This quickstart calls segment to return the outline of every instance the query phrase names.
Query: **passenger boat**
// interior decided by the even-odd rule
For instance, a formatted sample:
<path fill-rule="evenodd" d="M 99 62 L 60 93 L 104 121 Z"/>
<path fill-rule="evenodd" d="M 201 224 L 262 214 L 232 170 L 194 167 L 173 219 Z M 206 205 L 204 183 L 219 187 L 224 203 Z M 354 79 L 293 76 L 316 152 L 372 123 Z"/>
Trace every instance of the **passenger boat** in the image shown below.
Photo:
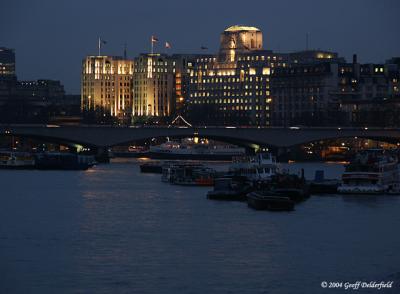
<path fill-rule="evenodd" d="M 0 154 L 0 168 L 3 169 L 33 169 L 35 166 L 35 160 L 32 154 L 27 152 L 19 152 L 5 151 L 1 151 Z"/>
<path fill-rule="evenodd" d="M 356 155 L 355 159 L 348 164 L 342 176 L 342 182 L 338 188 L 338 192 L 344 194 L 376 194 L 391 193 L 399 191 L 399 169 L 398 160 L 396 156 L 387 153 L 383 150 L 379 149 L 374 149 L 372 150 L 366 150 Z"/>
<path fill-rule="evenodd" d="M 86 170 L 96 164 L 94 156 L 69 153 L 57 152 L 42 152 L 44 153 L 39 153 L 35 155 L 35 166 L 37 169 L 48 170 Z"/>
<path fill-rule="evenodd" d="M 162 166 L 162 174 L 161 178 L 162 182 L 172 183 L 174 180 L 176 176 L 177 170 L 186 167 L 196 168 L 197 167 L 201 167 L 204 165 L 194 163 L 186 162 L 169 162 L 171 163 L 167 163 Z"/>
<path fill-rule="evenodd" d="M 195 143 L 193 140 L 189 139 L 180 142 L 176 141 L 168 141 L 160 145 L 150 147 L 146 155 L 147 156 L 154 159 L 169 159 L 204 160 L 224 160 L 231 161 L 233 157 L 240 156 L 245 154 L 245 149 L 243 148 L 228 144 L 220 144 L 211 141 L 205 140 L 200 143 Z"/>
<path fill-rule="evenodd" d="M 112 149 L 112 153 L 114 157 L 131 158 L 135 158 L 146 157 L 148 152 L 148 151 L 144 146 L 140 146 L 132 145 L 128 147 L 113 147 Z"/>
<path fill-rule="evenodd" d="M 214 180 L 214 190 L 207 192 L 207 198 L 213 200 L 218 200 L 239 201 L 246 201 L 246 195 L 253 190 L 253 185 L 249 182 L 248 182 L 246 178 L 242 177 L 224 177 L 222 178 L 218 178 Z"/>
<path fill-rule="evenodd" d="M 162 181 L 167 182 L 178 185 L 184 185 L 207 186 L 212 186 L 214 183 L 214 178 L 216 174 L 215 170 L 211 169 L 199 164 L 183 163 L 174 163 L 170 164 L 166 164 L 162 169 Z"/>
<path fill-rule="evenodd" d="M 269 191 L 255 191 L 247 194 L 247 198 L 248 206 L 257 210 L 261 210 L 284 211 L 290 211 L 294 210 L 294 202 L 288 197 L 283 196 L 279 194 Z"/>
<path fill-rule="evenodd" d="M 249 156 L 235 157 L 229 169 L 230 172 L 235 175 L 243 176 L 247 178 L 252 181 L 257 181 L 270 180 L 272 176 L 277 173 L 278 167 L 276 162 L 276 158 L 270 153 L 259 153 L 254 156 Z"/>

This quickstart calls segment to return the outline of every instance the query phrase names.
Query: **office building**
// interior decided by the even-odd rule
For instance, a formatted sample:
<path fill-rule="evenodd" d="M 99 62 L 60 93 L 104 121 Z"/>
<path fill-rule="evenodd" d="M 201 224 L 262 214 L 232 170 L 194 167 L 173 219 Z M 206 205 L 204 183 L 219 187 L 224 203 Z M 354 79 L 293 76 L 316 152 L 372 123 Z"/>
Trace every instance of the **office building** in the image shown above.
<path fill-rule="evenodd" d="M 337 118 L 336 110 L 338 98 L 331 95 L 332 92 L 336 91 L 338 83 L 338 64 L 327 62 L 318 63 L 302 64 L 291 64 L 290 67 L 276 69 L 271 80 L 272 104 L 272 126 L 279 126 L 319 125 L 328 124 Z"/>
<path fill-rule="evenodd" d="M 142 54 L 134 60 L 133 89 L 133 118 L 138 117 L 168 117 L 174 114 L 175 108 L 174 82 L 175 72 L 175 61 L 166 55 L 157 53 L 150 54 Z"/>
<path fill-rule="evenodd" d="M 324 50 L 317 50 L 312 49 L 308 50 L 305 50 L 288 53 L 288 62 L 291 64 L 312 64 L 325 62 L 338 63 L 345 63 L 345 59 L 344 58 L 339 56 L 338 53 L 330 51 Z"/>
<path fill-rule="evenodd" d="M 355 55 L 354 55 L 352 64 L 344 62 L 339 58 L 333 58 L 321 62 L 318 58 L 314 63 L 311 59 L 304 64 L 292 62 L 288 68 L 275 69 L 271 85 L 273 99 L 272 110 L 273 115 L 272 122 L 273 126 L 298 126 L 307 125 L 311 126 L 354 125 L 375 125 L 389 116 L 382 113 L 389 105 L 393 106 L 391 113 L 398 107 L 399 83 L 399 66 L 393 62 L 385 64 L 359 64 Z M 391 119 L 393 123 L 397 119 Z"/>
<path fill-rule="evenodd" d="M 15 61 L 15 54 L 13 49 L 6 48 L 4 47 L 0 47 L 0 79 L 11 79 L 15 78 L 16 74 Z"/>
<path fill-rule="evenodd" d="M 190 68 L 187 104 L 188 120 L 192 121 L 197 124 L 220 125 L 249 125 L 266 126 L 270 125 L 270 106 L 272 99 L 270 91 L 270 81 L 271 75 L 276 67 L 287 67 L 287 56 L 283 54 L 276 54 L 269 50 L 264 50 L 262 33 L 258 28 L 236 25 L 228 28 L 220 35 L 220 49 L 218 55 L 206 55 L 197 57 Z"/>
<path fill-rule="evenodd" d="M 389 59 L 385 64 L 359 64 L 355 55 L 352 64 L 340 64 L 338 73 L 339 79 L 339 83 L 337 91 L 333 94 L 337 96 L 340 104 L 340 109 L 345 116 L 345 121 L 346 125 L 361 126 L 399 126 L 400 122 L 399 115 L 400 117 L 400 65 L 397 58 Z"/>
<path fill-rule="evenodd" d="M 4 47 L 0 47 L 0 107 L 6 103 L 10 97 L 14 95 L 15 91 L 17 78 L 16 79 L 15 66 L 15 54 L 13 49 L 6 48 Z"/>
<path fill-rule="evenodd" d="M 111 56 L 87 56 L 82 63 L 81 96 L 81 105 L 83 113 L 94 113 L 97 120 L 104 118 L 109 118 L 124 123 L 130 123 L 132 110 L 133 69 L 133 61 L 121 57 Z"/>
<path fill-rule="evenodd" d="M 59 113 L 59 106 L 65 95 L 64 87 L 59 81 L 51 80 L 35 80 L 33 81 L 16 81 L 12 93 L 3 103 L 1 109 L 1 121 L 6 122 L 31 123 L 47 123 L 51 117 Z"/>

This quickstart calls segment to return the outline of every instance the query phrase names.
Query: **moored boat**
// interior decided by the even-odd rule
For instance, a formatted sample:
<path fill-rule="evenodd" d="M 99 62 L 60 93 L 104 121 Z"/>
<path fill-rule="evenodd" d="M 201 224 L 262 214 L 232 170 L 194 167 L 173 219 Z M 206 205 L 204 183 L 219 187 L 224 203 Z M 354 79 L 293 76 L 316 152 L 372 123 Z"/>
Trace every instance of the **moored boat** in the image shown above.
<path fill-rule="evenodd" d="M 277 173 L 278 167 L 276 162 L 276 158 L 270 153 L 258 153 L 254 156 L 249 156 L 235 157 L 228 171 L 234 175 L 243 176 L 252 181 L 264 181 L 269 180 Z"/>
<path fill-rule="evenodd" d="M 125 147 L 116 147 L 112 148 L 112 153 L 114 157 L 129 158 L 134 158 L 147 157 L 147 154 L 148 150 L 144 146 L 140 146 L 132 145 L 133 146 Z"/>
<path fill-rule="evenodd" d="M 248 206 L 254 209 L 259 210 L 283 211 L 290 211 L 294 210 L 294 204 L 295 202 L 288 197 L 285 197 L 279 194 L 269 191 L 255 191 L 247 194 L 247 198 Z"/>
<path fill-rule="evenodd" d="M 246 178 L 240 177 L 225 177 L 221 178 L 214 179 L 214 190 L 207 192 L 207 198 L 213 200 L 221 200 L 242 201 L 246 201 L 246 195 L 253 190 L 252 184 L 248 182 Z"/>
<path fill-rule="evenodd" d="M 387 153 L 383 150 L 379 149 L 374 149 L 372 150 L 366 150 L 356 155 L 356 158 L 347 165 L 345 171 L 342 176 L 342 182 L 338 188 L 338 192 L 342 194 L 376 194 L 393 193 L 399 190 L 399 166 L 397 157 Z"/>
<path fill-rule="evenodd" d="M 302 170 L 301 175 L 282 173 L 274 175 L 268 183 L 267 187 L 270 191 L 289 198 L 295 202 L 299 202 L 309 197 L 309 187 L 305 180 L 304 175 L 304 170 Z"/>
<path fill-rule="evenodd" d="M 184 163 L 173 163 L 167 164 L 162 168 L 162 181 L 172 183 L 170 184 L 183 185 L 206 186 L 212 186 L 214 183 L 214 179 L 216 174 L 215 170 L 204 166 L 200 164 Z"/>
<path fill-rule="evenodd" d="M 45 152 L 41 153 L 35 154 L 35 168 L 45 170 L 86 170 L 96 164 L 94 157 L 89 155 L 83 155 L 71 153 L 55 152 Z"/>
<path fill-rule="evenodd" d="M 160 145 L 151 146 L 145 156 L 155 159 L 168 159 L 172 160 L 176 159 L 191 160 L 222 160 L 229 161 L 236 156 L 241 156 L 245 154 L 245 149 L 243 148 L 228 144 L 219 144 L 206 140 L 200 142 L 202 143 L 196 143 L 191 139 L 187 139 L 180 142 L 176 141 L 168 141 Z"/>
<path fill-rule="evenodd" d="M 340 181 L 337 179 L 325 179 L 323 170 L 316 170 L 314 180 L 308 182 L 309 188 L 309 193 L 312 194 L 333 194 L 337 193 L 337 189 L 339 185 Z"/>
<path fill-rule="evenodd" d="M 35 160 L 32 154 L 27 152 L 19 152 L 5 151 L 1 151 L 0 154 L 0 168 L 3 169 L 33 169 L 35 166 Z"/>

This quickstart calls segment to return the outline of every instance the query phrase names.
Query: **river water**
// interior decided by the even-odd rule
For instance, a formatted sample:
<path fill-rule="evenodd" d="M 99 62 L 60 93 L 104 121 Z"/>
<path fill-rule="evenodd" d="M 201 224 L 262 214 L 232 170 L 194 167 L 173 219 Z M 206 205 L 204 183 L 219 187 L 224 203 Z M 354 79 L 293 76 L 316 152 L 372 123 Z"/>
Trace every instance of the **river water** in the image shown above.
<path fill-rule="evenodd" d="M 244 203 L 211 201 L 206 199 L 207 188 L 174 186 L 160 182 L 160 175 L 140 174 L 137 160 L 98 166 L 87 171 L 0 171 L 0 293 L 229 293 L 346 293 L 344 289 L 323 289 L 320 282 L 394 281 L 393 291 L 373 290 L 370 293 L 400 293 L 400 196 L 361 197 L 339 196 L 314 196 L 297 206 L 294 212 L 253 211 Z M 339 177 L 343 169 L 342 165 L 317 163 L 295 164 L 285 166 L 295 173 L 304 167 L 308 178 L 312 177 L 316 169 L 324 169 L 327 178 Z M 358 289 L 357 293 L 369 293 Z"/>

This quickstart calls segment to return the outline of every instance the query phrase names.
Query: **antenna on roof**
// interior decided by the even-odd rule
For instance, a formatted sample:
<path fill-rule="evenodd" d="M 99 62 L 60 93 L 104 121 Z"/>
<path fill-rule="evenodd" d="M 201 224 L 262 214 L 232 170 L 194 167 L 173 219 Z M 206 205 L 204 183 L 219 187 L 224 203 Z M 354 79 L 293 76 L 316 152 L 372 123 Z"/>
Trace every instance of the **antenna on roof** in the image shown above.
<path fill-rule="evenodd" d="M 306 35 L 306 49 L 308 52 L 309 48 L 309 32 L 307 32 Z"/>
<path fill-rule="evenodd" d="M 125 41 L 124 46 L 124 59 L 127 59 L 127 44 Z"/>

